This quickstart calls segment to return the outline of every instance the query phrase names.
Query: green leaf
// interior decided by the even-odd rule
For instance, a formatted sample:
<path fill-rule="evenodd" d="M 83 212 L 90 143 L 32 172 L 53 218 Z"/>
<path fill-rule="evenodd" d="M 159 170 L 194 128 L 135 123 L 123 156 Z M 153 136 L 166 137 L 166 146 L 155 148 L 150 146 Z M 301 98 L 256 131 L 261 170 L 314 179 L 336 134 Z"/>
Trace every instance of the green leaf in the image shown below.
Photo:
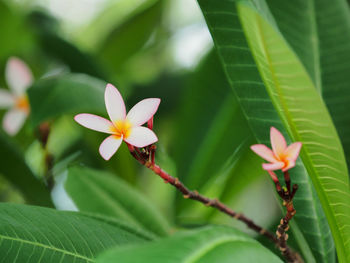
<path fill-rule="evenodd" d="M 32 172 L 25 162 L 23 154 L 18 150 L 20 148 L 9 137 L 2 133 L 0 133 L 0 157 L 2 161 L 0 167 L 0 173 L 10 182 L 16 187 L 20 190 L 24 197 L 29 203 L 37 205 L 44 206 L 52 207 L 53 205 L 51 201 L 50 193 L 43 183 L 39 181 Z"/>
<path fill-rule="evenodd" d="M 323 207 L 332 231 L 338 253 L 339 262 L 346 262 L 350 260 L 350 225 L 349 221 L 350 215 L 350 208 L 348 204 L 350 199 L 349 183 L 346 164 L 341 144 L 328 112 L 322 100 L 316 90 L 310 78 L 301 63 L 285 41 L 280 33 L 250 6 L 239 3 L 238 7 L 241 20 L 248 40 L 266 87 L 277 111 L 289 133 L 295 141 L 300 141 L 304 144 L 301 153 L 301 158 L 312 180 Z"/>
<path fill-rule="evenodd" d="M 85 47 L 90 50 L 94 50 L 103 43 L 108 35 L 132 17 L 143 11 L 145 8 L 149 7 L 150 3 L 153 3 L 159 0 L 120 0 L 106 3 L 101 11 L 97 15 L 94 19 L 90 21 L 87 25 L 82 27 L 76 34 L 74 37 L 78 42 L 81 46 Z"/>
<path fill-rule="evenodd" d="M 99 48 L 99 54 L 104 62 L 108 64 L 114 71 L 120 71 L 126 61 L 145 45 L 146 41 L 150 38 L 152 33 L 159 24 L 162 11 L 163 1 L 153 0 L 151 1 L 147 1 L 146 4 L 141 6 L 137 12 L 122 24 L 113 29 Z"/>
<path fill-rule="evenodd" d="M 66 114 L 73 114 L 85 112 L 92 113 L 106 113 L 104 101 L 104 88 L 107 83 L 83 74 L 66 74 L 58 76 L 42 79 L 34 83 L 34 84 L 28 91 L 31 108 L 31 116 L 33 125 L 35 126 L 46 120 Z"/>
<path fill-rule="evenodd" d="M 16 12 L 15 8 L 12 8 L 11 2 L 7 1 L 0 1 L 0 13 L 1 21 L 0 26 L 1 38 L 0 61 L 3 62 L 10 56 L 13 56 L 14 54 L 23 52 L 28 50 L 28 46 L 31 46 L 33 43 L 33 37 L 28 29 L 27 25 L 23 16 L 21 13 Z"/>
<path fill-rule="evenodd" d="M 169 230 L 169 224 L 153 204 L 146 199 L 142 194 L 117 177 L 109 173 L 91 169 L 84 167 L 70 167 L 67 176 L 64 186 L 68 194 L 80 211 L 98 213 L 96 214 L 106 215 L 123 220 L 158 235 L 166 235 Z"/>
<path fill-rule="evenodd" d="M 246 235 L 232 228 L 222 227 L 210 227 L 189 231 L 178 232 L 173 236 L 143 245 L 112 249 L 105 252 L 97 258 L 97 263 L 106 263 L 119 261 L 124 263 L 151 262 L 155 263 L 160 262 L 174 263 L 181 262 L 218 262 L 222 263 L 227 262 L 257 262 L 257 258 L 260 263 L 264 263 L 282 262 L 278 257 L 257 242 Z"/>
<path fill-rule="evenodd" d="M 347 106 L 350 101 L 350 90 L 348 86 L 350 79 L 348 72 L 350 67 L 350 32 L 350 16 L 347 4 L 345 0 L 333 0 L 331 6 L 327 0 L 308 1 L 298 0 L 288 4 L 283 3 L 283 1 L 268 0 L 267 2 L 283 35 L 302 61 L 312 78 L 317 89 L 322 95 L 327 105 L 343 145 L 348 164 L 350 166 L 350 117 Z"/>
<path fill-rule="evenodd" d="M 187 81 L 181 109 L 178 115 L 177 126 L 175 137 L 172 141 L 177 143 L 173 145 L 179 176 L 189 189 L 195 189 L 203 194 L 226 201 L 232 201 L 246 185 L 253 181 L 261 175 L 260 166 L 251 166 L 243 172 L 236 170 L 240 162 L 244 163 L 249 158 L 258 164 L 256 156 L 250 158 L 248 145 L 255 143 L 254 137 L 239 106 L 228 84 L 216 53 L 210 51 Z M 204 219 L 213 213 L 213 209 L 208 209 L 199 204 L 185 200 L 178 194 L 178 206 L 179 218 L 187 223 Z M 245 147 L 242 150 L 242 143 Z"/>
<path fill-rule="evenodd" d="M 52 17 L 47 14 L 40 11 L 34 11 L 29 15 L 28 19 L 32 28 L 36 35 L 41 50 L 51 57 L 66 64 L 72 72 L 79 73 L 84 73 L 102 79 L 107 79 L 105 72 L 101 69 L 100 65 L 96 63 L 96 59 L 94 60 L 92 56 L 86 53 L 70 42 L 61 37 L 58 33 L 59 29 L 58 22 Z"/>
<path fill-rule="evenodd" d="M 99 253 L 106 249 L 126 244 L 146 242 L 149 239 L 131 228 L 116 222 L 109 222 L 102 220 L 98 220 L 91 217 L 74 212 L 61 212 L 51 209 L 28 206 L 2 203 L 0 206 L 0 252 L 2 261 L 7 262 L 31 262 L 35 263 L 40 262 L 93 262 L 93 258 Z"/>
<path fill-rule="evenodd" d="M 240 22 L 238 16 L 236 2 L 228 1 L 220 1 L 220 3 L 209 0 L 200 0 L 199 3 L 204 15 L 226 74 L 228 80 L 238 99 L 239 103 L 255 137 L 259 143 L 269 145 L 269 130 L 272 125 L 282 131 L 289 142 L 290 140 L 286 133 L 280 118 L 275 109 L 260 77 L 258 69 L 252 56 L 248 45 Z M 304 239 L 295 228 L 291 228 L 296 234 L 296 238 L 302 251 L 304 258 L 309 262 L 315 262 L 315 256 L 321 263 L 323 258 L 325 261 L 334 259 L 334 254 L 332 251 L 333 244 L 328 225 L 322 209 L 316 209 L 319 205 L 319 201 L 312 184 L 311 180 L 302 163 L 298 161 L 295 168 L 292 171 L 292 181 L 300 186 L 295 199 L 296 211 L 302 211 L 301 213 L 297 212 L 295 220 L 301 232 L 309 242 L 309 247 L 305 245 Z M 260 12 L 266 12 L 266 9 Z"/>

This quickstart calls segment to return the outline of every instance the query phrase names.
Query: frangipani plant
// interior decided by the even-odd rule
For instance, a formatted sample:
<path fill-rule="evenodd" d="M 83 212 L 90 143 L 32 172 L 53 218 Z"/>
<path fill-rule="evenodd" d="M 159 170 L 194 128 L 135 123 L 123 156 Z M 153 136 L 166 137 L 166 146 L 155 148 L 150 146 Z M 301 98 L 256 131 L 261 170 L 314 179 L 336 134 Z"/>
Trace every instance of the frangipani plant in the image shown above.
<path fill-rule="evenodd" d="M 166 182 L 174 186 L 183 194 L 184 198 L 189 198 L 200 202 L 207 206 L 211 206 L 244 223 L 250 228 L 260 234 L 264 235 L 275 243 L 281 251 L 283 256 L 290 262 L 299 262 L 298 257 L 301 257 L 291 250 L 287 245 L 288 236 L 286 232 L 289 228 L 288 224 L 294 215 L 293 198 L 297 189 L 297 185 L 293 185 L 293 191 L 291 191 L 289 174 L 285 171 L 295 166 L 295 162 L 299 154 L 301 143 L 297 142 L 287 147 L 286 142 L 283 136 L 278 130 L 273 127 L 271 129 L 271 143 L 273 148 L 273 152 L 264 145 L 254 145 L 250 147 L 254 152 L 273 163 L 267 165 L 263 163 L 263 168 L 268 170 L 276 185 L 276 190 L 283 200 L 283 204 L 287 207 L 287 215 L 282 219 L 280 224 L 277 229 L 277 238 L 267 230 L 256 224 L 244 215 L 236 212 L 232 210 L 215 198 L 212 200 L 200 194 L 196 191 L 191 191 L 177 178 L 175 178 L 160 168 L 155 162 L 155 156 L 156 148 L 153 144 L 158 140 L 156 136 L 153 132 L 153 116 L 157 110 L 161 99 L 146 99 L 139 102 L 126 114 L 125 104 L 118 90 L 112 84 L 107 84 L 104 97 L 107 111 L 110 117 L 110 121 L 99 116 L 84 113 L 76 115 L 74 119 L 81 125 L 87 128 L 106 133 L 112 134 L 104 140 L 100 146 L 99 151 L 102 157 L 108 161 L 118 149 L 124 139 L 127 144 L 131 154 L 140 164 L 150 169 L 159 176 Z M 282 190 L 281 186 L 276 175 L 271 171 L 281 169 L 285 172 L 285 179 L 287 190 Z M 149 128 L 139 126 L 147 122 Z"/>
<path fill-rule="evenodd" d="M 26 93 L 27 89 L 32 85 L 33 79 L 32 73 L 28 66 L 21 60 L 15 57 L 11 57 L 7 62 L 5 71 L 5 75 L 6 81 L 10 89 L 9 91 L 5 89 L 0 89 L 0 109 L 9 109 L 7 113 L 5 114 L 2 122 L 2 126 L 5 131 L 10 135 L 16 135 L 23 125 L 30 111 L 30 107 Z"/>
<path fill-rule="evenodd" d="M 45 76 L 32 82 L 27 90 L 30 113 L 27 132 L 11 138 L 0 132 L 0 176 L 0 211 L 0 262 L 94 262 L 98 263 L 127 262 L 175 263 L 182 262 L 258 262 L 267 263 L 295 262 L 350 263 L 350 188 L 347 164 L 350 160 L 349 92 L 350 74 L 350 14 L 346 0 L 293 1 L 253 0 L 199 0 L 193 8 L 204 15 L 195 13 L 189 0 L 175 16 L 178 21 L 190 22 L 184 15 L 192 12 L 189 18 L 208 25 L 213 49 L 190 68 L 182 67 L 181 58 L 191 59 L 189 54 L 197 25 L 174 40 L 168 33 L 178 35 L 184 23 L 169 23 L 176 7 L 157 0 L 146 0 L 136 6 L 130 1 L 109 1 L 105 8 L 99 4 L 97 18 L 82 27 L 64 19 L 51 19 L 45 11 L 19 10 L 33 5 L 11 5 L 9 1 L 0 1 L 0 69 L 6 72 L 7 58 L 14 54 L 26 57 L 37 74 Z M 1 87 L 10 88 L 0 96 L 1 107 L 13 110 L 23 109 L 19 94 L 14 93 L 6 74 L 0 74 Z M 105 82 L 116 83 L 127 101 L 136 102 L 143 98 L 155 97 L 138 102 L 128 113 L 118 89 Z M 81 10 L 74 8 L 78 2 L 69 6 L 71 12 L 52 12 L 55 16 L 75 14 L 74 21 L 79 20 Z M 23 81 L 20 72 L 25 67 L 18 67 L 11 81 Z M 84 132 L 80 125 L 106 134 L 104 141 L 98 132 Z M 177 48 L 185 35 L 189 35 L 191 43 Z M 162 98 L 162 114 L 155 114 L 160 102 Z M 1 110 L 0 117 L 4 121 L 8 114 Z M 21 122 L 8 121 L 6 126 L 11 125 Z M 72 209 L 76 212 L 56 211 Z M 26 203 L 15 205 L 10 202 Z"/>

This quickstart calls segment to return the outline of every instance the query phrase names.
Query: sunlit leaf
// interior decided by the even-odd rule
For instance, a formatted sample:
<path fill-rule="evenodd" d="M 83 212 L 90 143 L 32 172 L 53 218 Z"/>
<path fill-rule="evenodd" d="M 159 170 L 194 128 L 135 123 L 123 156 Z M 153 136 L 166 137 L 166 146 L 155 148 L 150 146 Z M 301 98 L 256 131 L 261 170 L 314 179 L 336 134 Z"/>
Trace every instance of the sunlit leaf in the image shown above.
<path fill-rule="evenodd" d="M 340 262 L 347 262 L 350 258 L 350 225 L 347 219 L 350 215 L 350 208 L 348 204 L 350 198 L 349 183 L 346 164 L 342 149 L 337 133 L 327 110 L 322 100 L 318 94 L 309 76 L 296 56 L 289 47 L 281 34 L 251 7 L 241 4 L 238 9 L 248 40 L 266 87 L 278 113 L 292 137 L 296 141 L 300 141 L 304 144 L 300 155 L 313 182 L 330 225 L 337 249 Z"/>
<path fill-rule="evenodd" d="M 333 0 L 331 6 L 327 0 L 307 1 L 299 0 L 287 3 L 283 3 L 283 1 L 268 0 L 267 2 L 271 10 L 282 33 L 293 48 L 305 66 L 313 80 L 317 89 L 322 95 L 327 105 L 343 145 L 348 164 L 350 166 L 350 116 L 348 113 L 348 105 L 350 101 L 350 90 L 347 86 L 350 81 L 350 76 L 348 73 L 350 69 L 350 34 L 350 15 L 347 4 L 345 0 Z"/>
<path fill-rule="evenodd" d="M 282 131 L 284 130 L 282 122 L 273 105 L 260 77 L 258 69 L 252 56 L 248 45 L 240 22 L 238 18 L 237 10 L 235 2 L 223 1 L 219 4 L 212 1 L 204 0 L 199 1 L 199 2 L 211 32 L 222 63 L 231 86 L 233 88 L 245 115 L 256 138 L 260 142 L 269 145 L 269 130 L 272 125 Z M 300 208 L 304 213 L 297 213 L 295 218 L 301 231 L 308 240 L 312 241 L 310 245 L 316 257 L 321 250 L 324 255 L 330 252 L 329 247 L 332 247 L 332 242 L 323 211 L 319 209 L 315 209 L 318 205 L 319 200 L 314 192 L 314 188 L 312 184 L 309 176 L 306 172 L 301 162 L 297 162 L 297 166 L 293 170 L 293 182 L 299 185 L 298 195 L 295 198 L 295 204 L 298 212 Z M 314 256 L 310 252 L 310 248 L 306 245 L 302 236 L 298 235 L 300 237 L 299 244 L 305 258 L 310 262 L 315 262 Z M 309 230 L 312 225 L 312 231 Z M 324 238 L 317 238 L 321 236 Z"/>
<path fill-rule="evenodd" d="M 131 246 L 123 248 L 116 248 L 105 252 L 97 258 L 97 263 L 106 263 L 120 261 L 125 263 L 148 262 L 166 262 L 170 263 L 174 262 L 199 262 L 203 263 L 216 262 L 246 262 L 246 263 L 258 261 L 262 263 L 282 262 L 279 258 L 256 241 L 250 238 L 244 234 L 232 228 L 222 227 L 208 227 L 196 230 L 186 231 L 180 232 L 171 237 L 153 242 L 143 245 Z"/>

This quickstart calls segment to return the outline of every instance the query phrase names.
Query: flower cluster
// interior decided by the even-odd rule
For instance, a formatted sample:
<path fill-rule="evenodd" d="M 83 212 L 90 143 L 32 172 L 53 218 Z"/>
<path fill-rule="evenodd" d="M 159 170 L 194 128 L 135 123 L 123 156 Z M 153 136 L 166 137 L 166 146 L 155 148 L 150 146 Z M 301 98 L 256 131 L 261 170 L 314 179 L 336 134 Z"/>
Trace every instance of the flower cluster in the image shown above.
<path fill-rule="evenodd" d="M 30 109 L 28 99 L 25 91 L 29 88 L 33 81 L 33 77 L 31 71 L 25 63 L 17 58 L 13 57 L 8 60 L 5 71 L 5 78 L 8 85 L 10 89 L 0 89 L 0 109 L 10 109 L 4 116 L 3 121 L 3 129 L 10 135 L 16 135 L 23 125 L 29 113 Z"/>

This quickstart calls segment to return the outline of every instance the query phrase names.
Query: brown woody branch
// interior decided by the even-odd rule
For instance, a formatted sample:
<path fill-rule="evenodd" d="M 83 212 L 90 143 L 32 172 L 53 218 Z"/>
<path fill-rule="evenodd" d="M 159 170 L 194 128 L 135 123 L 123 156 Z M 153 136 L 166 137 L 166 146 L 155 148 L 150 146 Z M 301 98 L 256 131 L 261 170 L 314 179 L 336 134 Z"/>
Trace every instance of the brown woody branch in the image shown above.
<path fill-rule="evenodd" d="M 178 178 L 173 177 L 160 168 L 154 161 L 155 152 L 156 146 L 152 145 L 145 148 L 140 149 L 128 144 L 128 147 L 131 154 L 141 165 L 145 166 L 161 177 L 165 182 L 170 184 L 177 188 L 183 195 L 184 198 L 195 200 L 200 202 L 206 206 L 212 207 L 226 214 L 231 217 L 236 219 L 242 222 L 247 225 L 247 227 L 260 234 L 265 236 L 273 242 L 279 247 L 281 251 L 284 250 L 293 253 L 287 245 L 287 244 L 282 242 L 272 233 L 258 225 L 253 222 L 253 221 L 242 214 L 234 211 L 218 200 L 216 199 L 211 199 L 200 194 L 196 191 L 192 191 L 187 188 Z M 280 191 L 282 194 L 282 189 L 279 184 Z M 281 244 L 283 247 L 281 248 Z M 286 253 L 282 254 L 285 255 Z"/>
<path fill-rule="evenodd" d="M 293 203 L 293 198 L 298 188 L 298 184 L 294 184 L 291 190 L 291 183 L 289 173 L 288 171 L 284 172 L 284 178 L 286 186 L 285 190 L 281 187 L 277 178 L 274 180 L 277 192 L 282 199 L 283 200 L 283 204 L 286 208 L 286 214 L 281 220 L 279 225 L 278 225 L 276 233 L 278 241 L 278 247 L 285 258 L 289 263 L 299 263 L 303 262 L 303 261 L 299 254 L 291 250 L 287 245 L 288 236 L 287 232 L 289 229 L 289 223 L 291 219 L 292 219 L 296 212 Z"/>

